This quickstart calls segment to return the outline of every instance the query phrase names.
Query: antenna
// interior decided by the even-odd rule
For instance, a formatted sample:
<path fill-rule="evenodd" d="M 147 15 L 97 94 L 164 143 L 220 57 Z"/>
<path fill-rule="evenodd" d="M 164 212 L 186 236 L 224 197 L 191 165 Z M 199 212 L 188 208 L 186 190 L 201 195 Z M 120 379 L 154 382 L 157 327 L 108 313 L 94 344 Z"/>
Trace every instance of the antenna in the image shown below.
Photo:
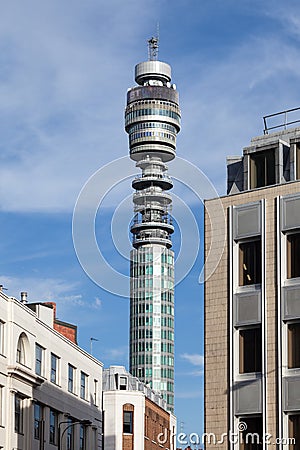
<path fill-rule="evenodd" d="M 159 24 L 157 24 L 157 36 L 152 36 L 148 41 L 148 58 L 150 61 L 154 61 L 158 59 L 159 38 Z"/>

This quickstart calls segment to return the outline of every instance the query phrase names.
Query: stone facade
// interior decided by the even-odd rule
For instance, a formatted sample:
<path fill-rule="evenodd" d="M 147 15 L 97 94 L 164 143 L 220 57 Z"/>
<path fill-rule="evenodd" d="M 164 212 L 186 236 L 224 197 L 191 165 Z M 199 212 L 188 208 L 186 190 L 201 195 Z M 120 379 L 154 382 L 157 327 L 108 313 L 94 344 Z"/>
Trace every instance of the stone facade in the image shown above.
<path fill-rule="evenodd" d="M 284 377 L 297 374 L 287 371 L 284 361 L 287 347 L 285 330 L 287 323 L 281 320 L 280 291 L 286 284 L 286 256 L 285 244 L 280 241 L 285 239 L 282 229 L 282 200 L 292 195 L 300 196 L 300 181 L 289 179 L 275 185 L 237 192 L 238 182 L 230 195 L 218 199 L 206 200 L 205 205 L 205 271 L 208 278 L 205 284 L 205 434 L 214 433 L 210 436 L 206 436 L 206 448 L 222 449 L 239 448 L 238 444 L 230 443 L 226 437 L 222 439 L 222 433 L 237 432 L 238 423 L 245 418 L 262 416 L 263 432 L 271 434 L 273 443 L 277 437 L 289 438 L 287 408 L 284 404 L 287 395 L 284 391 Z M 234 260 L 239 258 L 234 237 L 234 213 L 242 205 L 251 205 L 256 203 L 260 205 L 261 216 L 262 263 L 262 285 L 257 289 L 261 291 L 261 320 L 256 323 L 262 327 L 262 373 L 245 375 L 237 373 L 240 344 L 236 337 L 237 331 L 246 327 L 235 325 L 235 307 L 236 297 L 243 290 L 234 286 L 239 268 Z M 243 380 L 250 385 L 256 379 L 261 383 L 260 396 L 261 411 L 256 414 L 237 412 L 237 399 L 240 394 L 240 384 Z M 271 135 L 253 140 L 256 145 L 259 141 L 262 150 L 265 143 L 277 141 Z M 290 133 L 294 140 L 299 135 L 299 131 Z M 291 144 L 287 135 L 287 143 L 281 144 L 288 148 Z M 244 159 L 249 153 L 249 147 L 244 152 Z M 245 174 L 244 188 L 247 186 L 247 178 Z M 284 134 L 280 134 L 280 140 L 284 140 Z M 277 448 L 289 448 L 283 444 Z M 277 174 L 276 181 L 281 180 Z M 222 255 L 218 262 L 218 254 Z"/>

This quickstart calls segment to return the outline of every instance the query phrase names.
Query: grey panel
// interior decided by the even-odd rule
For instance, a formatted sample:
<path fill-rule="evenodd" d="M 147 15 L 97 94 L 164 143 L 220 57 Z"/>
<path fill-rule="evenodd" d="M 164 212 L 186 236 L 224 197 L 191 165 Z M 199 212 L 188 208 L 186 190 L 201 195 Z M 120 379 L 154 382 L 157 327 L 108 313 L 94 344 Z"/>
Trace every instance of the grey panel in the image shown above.
<path fill-rule="evenodd" d="M 284 409 L 285 411 L 289 411 L 300 410 L 300 379 L 299 375 L 294 377 L 289 377 L 284 379 L 283 382 L 283 389 Z"/>
<path fill-rule="evenodd" d="M 260 202 L 256 202 L 258 203 L 253 203 L 236 207 L 234 207 L 234 225 L 233 229 L 234 235 L 234 239 L 236 239 L 254 236 L 260 235 L 261 231 L 261 206 Z"/>
<path fill-rule="evenodd" d="M 234 324 L 237 325 L 255 324 L 261 322 L 261 290 L 257 290 L 252 292 L 236 294 L 234 297 L 234 313 L 235 311 Z"/>
<path fill-rule="evenodd" d="M 300 228 L 300 194 L 291 196 L 282 198 L 282 231 L 293 229 Z"/>
<path fill-rule="evenodd" d="M 255 380 L 250 380 L 236 383 L 234 387 L 235 391 L 235 415 L 252 414 L 262 413 L 262 392 L 261 379 L 253 379 Z"/>
<path fill-rule="evenodd" d="M 300 318 L 300 285 L 298 286 L 287 286 L 282 289 L 283 305 L 283 312 L 282 310 L 283 319 L 285 319 Z"/>

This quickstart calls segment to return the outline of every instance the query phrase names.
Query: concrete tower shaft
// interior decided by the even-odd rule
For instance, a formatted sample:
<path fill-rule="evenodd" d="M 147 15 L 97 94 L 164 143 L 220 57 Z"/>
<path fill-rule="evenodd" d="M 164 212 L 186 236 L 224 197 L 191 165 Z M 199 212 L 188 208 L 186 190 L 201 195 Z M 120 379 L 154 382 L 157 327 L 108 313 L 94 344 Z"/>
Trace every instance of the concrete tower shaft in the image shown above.
<path fill-rule="evenodd" d="M 170 411 L 174 410 L 174 254 L 172 250 L 171 236 L 174 231 L 171 215 L 172 198 L 168 192 L 174 185 L 167 173 L 167 162 L 175 158 L 177 134 L 180 130 L 180 120 L 179 97 L 175 85 L 171 84 L 171 68 L 168 64 L 155 60 L 139 63 L 135 68 L 135 81 L 139 85 L 128 90 L 125 116 L 125 128 L 129 136 L 130 157 L 136 162 L 136 166 L 143 172 L 133 180 L 132 185 L 135 190 L 133 196 L 134 210 L 135 214 L 130 227 L 133 249 L 131 253 L 131 297 L 130 320 L 130 369 L 131 373 L 150 385 L 154 389 L 161 392 L 166 400 Z"/>

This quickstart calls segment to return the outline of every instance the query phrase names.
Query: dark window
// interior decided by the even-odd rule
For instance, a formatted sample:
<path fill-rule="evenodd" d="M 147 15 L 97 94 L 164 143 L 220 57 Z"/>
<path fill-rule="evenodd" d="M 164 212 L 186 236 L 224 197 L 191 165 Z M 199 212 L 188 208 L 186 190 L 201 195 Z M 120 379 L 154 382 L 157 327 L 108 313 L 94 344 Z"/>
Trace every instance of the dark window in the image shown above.
<path fill-rule="evenodd" d="M 69 363 L 68 368 L 68 391 L 72 393 L 74 392 L 74 376 L 75 368 L 71 365 Z"/>
<path fill-rule="evenodd" d="M 22 402 L 22 398 L 18 395 L 16 393 L 15 398 L 15 424 L 14 429 L 15 427 L 15 432 L 19 433 L 23 433 L 23 417 Z"/>
<path fill-rule="evenodd" d="M 43 349 L 39 344 L 36 344 L 35 351 L 35 355 L 36 359 L 35 360 L 35 370 L 36 374 L 41 375 L 42 375 Z"/>
<path fill-rule="evenodd" d="M 94 383 L 94 405 L 96 405 L 97 407 L 98 403 L 98 382 L 95 378 Z"/>
<path fill-rule="evenodd" d="M 74 428 L 73 419 L 69 419 L 67 431 L 67 450 L 73 450 L 74 448 Z"/>
<path fill-rule="evenodd" d="M 87 395 L 86 389 L 87 375 L 85 373 L 81 372 L 80 383 L 80 396 L 82 399 L 86 399 L 86 395 Z"/>
<path fill-rule="evenodd" d="M 52 444 L 57 445 L 58 429 L 58 414 L 55 410 L 51 409 L 50 408 L 50 412 L 49 431 L 49 443 Z"/>
<path fill-rule="evenodd" d="M 300 323 L 294 323 L 288 325 L 288 368 L 300 368 Z"/>
<path fill-rule="evenodd" d="M 243 423 L 246 431 L 243 431 L 240 446 L 240 450 L 262 450 L 263 446 L 262 442 L 263 430 L 263 426 L 262 417 L 250 417 L 246 418 L 241 418 L 239 423 Z"/>
<path fill-rule="evenodd" d="M 42 407 L 40 404 L 36 403 L 34 405 L 34 438 L 36 439 L 40 439 L 41 435 L 41 429 L 42 411 Z"/>
<path fill-rule="evenodd" d="M 80 441 L 79 450 L 85 450 L 86 448 L 85 444 L 86 440 L 86 428 L 82 423 L 80 426 Z"/>
<path fill-rule="evenodd" d="M 50 378 L 52 383 L 58 384 L 58 357 L 55 355 L 51 353 L 51 374 Z"/>
<path fill-rule="evenodd" d="M 17 346 L 16 362 L 20 364 L 25 365 L 26 362 L 25 357 L 25 348 L 24 335 L 22 334 L 19 338 Z"/>
<path fill-rule="evenodd" d="M 289 449 L 294 450 L 300 450 L 300 414 L 296 415 L 290 415 L 289 418 L 289 437 L 293 439 L 295 441 L 290 443 L 289 448 Z"/>
<path fill-rule="evenodd" d="M 261 240 L 252 241 L 239 244 L 239 284 L 241 286 L 261 283 Z"/>
<path fill-rule="evenodd" d="M 272 150 L 263 151 L 255 153 L 250 156 L 250 188 L 252 189 L 270 185 L 275 184 L 276 180 L 275 173 L 275 149 L 270 149 Z"/>
<path fill-rule="evenodd" d="M 133 432 L 133 411 L 123 411 L 123 433 L 128 433 L 132 434 Z"/>
<path fill-rule="evenodd" d="M 287 278 L 293 278 L 300 277 L 300 233 L 294 233 L 296 234 L 291 234 L 287 236 Z"/>
<path fill-rule="evenodd" d="M 261 372 L 262 366 L 262 337 L 261 328 L 259 327 L 257 328 L 240 330 L 240 349 L 239 353 L 240 361 L 239 368 L 240 366 L 240 373 L 246 373 Z"/>

